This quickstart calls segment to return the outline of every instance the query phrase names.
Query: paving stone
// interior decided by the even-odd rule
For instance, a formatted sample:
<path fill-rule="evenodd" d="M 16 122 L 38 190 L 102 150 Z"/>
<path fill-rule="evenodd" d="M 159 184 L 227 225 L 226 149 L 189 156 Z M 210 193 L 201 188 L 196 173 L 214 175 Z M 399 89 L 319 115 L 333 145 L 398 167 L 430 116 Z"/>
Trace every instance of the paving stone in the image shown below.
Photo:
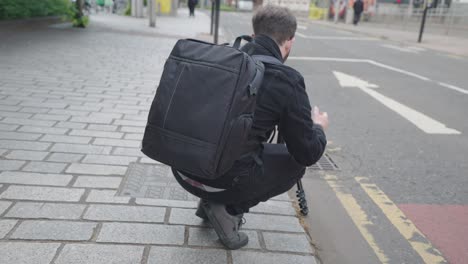
<path fill-rule="evenodd" d="M 101 119 L 101 118 L 106 119 L 121 119 L 123 116 L 123 114 L 117 113 L 106 113 L 98 112 L 94 112 L 88 117 L 92 118 Z"/>
<path fill-rule="evenodd" d="M 3 183 L 17 184 L 36 185 L 66 186 L 71 180 L 72 176 L 71 175 L 55 174 L 45 174 L 24 172 L 9 171 L 5 172 L 0 172 L 0 182 Z"/>
<path fill-rule="evenodd" d="M 46 160 L 50 161 L 59 162 L 78 162 L 85 156 L 81 154 L 77 154 L 59 153 L 54 153 Z"/>
<path fill-rule="evenodd" d="M 21 110 L 21 107 L 15 106 L 10 106 L 0 105 L 0 111 L 9 111 L 14 112 L 19 110 L 20 108 Z"/>
<path fill-rule="evenodd" d="M 0 199 L 26 200 L 54 201 L 58 201 L 75 202 L 79 201 L 81 197 L 84 193 L 84 189 L 57 188 L 53 187 L 44 187 L 22 186 L 9 186 L 7 190 L 0 194 Z"/>
<path fill-rule="evenodd" d="M 72 117 L 70 121 L 73 122 L 83 123 L 98 124 L 111 124 L 111 122 L 115 119 L 111 118 L 98 118 L 84 117 L 78 116 L 80 117 Z"/>
<path fill-rule="evenodd" d="M 288 215 L 295 216 L 296 212 L 292 205 L 292 203 L 290 202 L 276 201 L 270 200 L 266 202 L 262 202 L 256 206 L 250 209 L 250 212 L 275 214 Z"/>
<path fill-rule="evenodd" d="M 26 171 L 36 172 L 51 173 L 59 173 L 63 171 L 68 164 L 64 163 L 41 162 L 39 161 L 33 161 L 28 164 L 21 170 Z"/>
<path fill-rule="evenodd" d="M 9 264 L 49 264 L 55 255 L 57 250 L 60 245 L 59 243 L 37 243 L 15 242 L 0 242 L 0 263 Z"/>
<path fill-rule="evenodd" d="M 86 127 L 86 124 L 82 123 L 71 122 L 63 121 L 58 123 L 57 123 L 56 127 L 64 128 L 77 129 L 82 129 Z"/>
<path fill-rule="evenodd" d="M 4 139 L 23 140 L 34 140 L 38 139 L 41 135 L 42 134 L 25 133 L 11 132 L 0 132 L 0 139 Z"/>
<path fill-rule="evenodd" d="M 0 125 L 0 131 L 12 131 L 16 130 L 19 126 L 19 125 L 1 124 Z"/>
<path fill-rule="evenodd" d="M 29 220 L 21 223 L 11 236 L 11 238 L 16 239 L 45 240 L 54 240 L 77 241 L 85 241 L 90 240 L 97 225 L 96 223 L 73 222 L 67 221 L 45 221 Z"/>
<path fill-rule="evenodd" d="M 131 140 L 140 140 L 140 142 L 143 138 L 143 134 L 136 134 L 130 133 L 132 134 L 126 134 L 124 137 L 124 139 Z"/>
<path fill-rule="evenodd" d="M 47 127 L 29 126 L 22 126 L 19 130 L 19 131 L 24 132 L 38 133 L 49 134 L 54 134 L 61 135 L 59 134 L 64 134 L 70 129 L 64 128 L 59 128 L 51 127 L 53 128 Z"/>
<path fill-rule="evenodd" d="M 157 206 L 171 207 L 192 208 L 196 208 L 198 202 L 196 201 L 190 201 L 174 200 L 162 199 L 142 198 L 137 198 L 135 202 L 136 202 L 136 204 L 144 205 Z"/>
<path fill-rule="evenodd" d="M 111 203 L 122 204 L 126 204 L 130 201 L 130 197 L 116 196 L 117 191 L 111 190 L 92 190 L 88 196 L 86 200 L 87 202 L 92 203 Z"/>
<path fill-rule="evenodd" d="M 14 150 L 6 156 L 9 159 L 29 160 L 33 160 L 40 161 L 44 159 L 49 153 L 49 152 L 30 151 Z"/>
<path fill-rule="evenodd" d="M 84 144 L 88 144 L 91 140 L 93 138 L 89 137 L 71 136 L 70 136 L 48 135 L 47 135 L 40 139 L 40 141 L 49 142 L 69 143 Z"/>
<path fill-rule="evenodd" d="M 144 247 L 142 246 L 104 245 L 90 244 L 66 244 L 61 253 L 55 262 L 55 264 L 140 264 L 143 255 Z"/>
<path fill-rule="evenodd" d="M 18 170 L 20 168 L 26 163 L 25 161 L 11 160 L 0 160 L 0 171 L 14 170 Z"/>
<path fill-rule="evenodd" d="M 61 109 L 61 110 L 54 109 L 52 110 L 47 113 L 52 114 L 59 114 L 71 116 L 86 116 L 90 114 L 90 112 L 85 111 L 81 111 L 67 110 L 69 109 L 65 110 Z"/>
<path fill-rule="evenodd" d="M 221 248 L 225 247 L 221 243 L 215 231 L 211 228 L 197 228 L 191 227 L 189 231 L 189 236 L 188 245 L 193 246 L 219 247 Z M 242 232 L 246 233 L 249 238 L 249 243 L 243 248 L 248 249 L 262 249 L 259 242 L 258 235 L 256 231 L 242 230 Z"/>
<path fill-rule="evenodd" d="M 305 234 L 293 234 L 275 233 L 263 232 L 264 241 L 268 250 L 277 251 L 288 251 L 302 253 L 313 253 L 311 245 L 308 240 Z"/>
<path fill-rule="evenodd" d="M 103 175 L 124 175 L 128 167 L 122 166 L 101 165 L 87 164 L 74 163 L 70 165 L 66 171 L 68 173 L 84 174 Z"/>
<path fill-rule="evenodd" d="M 91 154 L 110 154 L 112 148 L 107 146 L 82 145 L 76 144 L 71 144 L 57 143 L 52 147 L 51 152 L 61 152 L 70 153 Z"/>
<path fill-rule="evenodd" d="M 5 217 L 20 218 L 27 218 L 34 219 L 32 218 L 55 219 L 80 219 L 80 217 L 87 205 L 79 204 L 66 204 L 50 203 L 18 202 L 9 210 Z"/>
<path fill-rule="evenodd" d="M 14 118 L 8 117 L 4 119 L 3 118 L 2 123 L 11 124 L 24 125 L 29 126 L 33 126 L 52 127 L 56 123 L 55 121 L 51 121 L 35 120 L 28 119 Z"/>
<path fill-rule="evenodd" d="M 143 133 L 145 129 L 145 127 L 137 126 L 122 126 L 120 130 L 120 131 L 130 133 Z"/>
<path fill-rule="evenodd" d="M 243 228 L 250 229 L 270 230 L 275 231 L 298 232 L 304 232 L 304 230 L 300 224 L 298 218 L 291 216 L 268 215 L 256 214 L 245 214 L 246 222 Z"/>
<path fill-rule="evenodd" d="M 130 126 L 135 126 L 146 127 L 146 121 L 139 121 L 121 120 L 116 120 L 111 124 L 115 125 Z"/>
<path fill-rule="evenodd" d="M 269 264 L 273 263 L 278 264 L 315 264 L 317 263 L 314 256 L 304 256 L 288 254 L 269 253 L 242 251 L 236 250 L 238 251 L 232 251 L 233 264 L 243 264 L 247 263 L 264 264 Z"/>
<path fill-rule="evenodd" d="M 4 220 L 0 219 L 0 239 L 4 238 L 8 233 L 9 232 L 11 231 L 18 221 L 16 220 Z"/>
<path fill-rule="evenodd" d="M 71 105 L 71 106 L 66 109 L 68 110 L 85 111 L 100 111 L 102 107 L 100 106 L 94 105 L 96 106 L 92 106 L 86 105 L 88 106 L 83 106 Z"/>
<path fill-rule="evenodd" d="M 27 141 L 7 140 L 0 140 L 0 148 L 9 149 L 30 150 L 37 150 L 39 151 L 48 149 L 51 144 L 49 143 L 35 142 Z"/>
<path fill-rule="evenodd" d="M 82 162 L 85 163 L 103 164 L 116 165 L 127 165 L 132 162 L 136 162 L 138 158 L 139 157 L 121 156 L 100 155 L 87 155 Z"/>
<path fill-rule="evenodd" d="M 70 115 L 66 115 L 63 113 L 59 115 L 43 114 L 37 114 L 33 116 L 33 119 L 46 120 L 60 121 L 64 121 L 68 120 L 71 116 Z"/>
<path fill-rule="evenodd" d="M 119 132 L 98 131 L 92 130 L 75 130 L 77 129 L 70 131 L 70 135 L 77 136 L 88 136 L 93 137 L 112 138 L 119 139 L 123 137 L 124 134 Z"/>
<path fill-rule="evenodd" d="M 162 163 L 152 159 L 146 157 L 142 157 L 140 160 L 140 163 L 149 164 L 162 164 Z"/>
<path fill-rule="evenodd" d="M 69 105 L 65 103 L 51 102 L 43 102 L 39 103 L 39 102 L 32 101 L 30 102 L 23 102 L 20 104 L 21 106 L 32 107 L 43 107 L 60 109 L 64 109 Z"/>
<path fill-rule="evenodd" d="M 96 145 L 118 146 L 121 147 L 130 147 L 139 148 L 141 144 L 141 141 L 132 140 L 112 139 L 100 138 L 98 138 L 94 140 L 93 144 Z"/>
<path fill-rule="evenodd" d="M 122 223 L 104 223 L 96 242 L 128 243 L 145 244 L 184 245 L 184 239 L 185 227 L 181 226 L 175 226 L 156 224 L 144 224 Z"/>
<path fill-rule="evenodd" d="M 9 150 L 4 149 L 0 149 L 0 156 L 2 156 L 8 152 Z"/>
<path fill-rule="evenodd" d="M 0 117 L 7 117 L 16 118 L 27 119 L 31 117 L 33 115 L 28 113 L 9 112 L 4 111 L 0 111 Z"/>
<path fill-rule="evenodd" d="M 4 213 L 7 208 L 13 203 L 5 201 L 0 201 L 0 215 Z M 2 187 L 0 184 L 0 188 Z"/>
<path fill-rule="evenodd" d="M 160 247 L 152 246 L 149 255 L 148 264 L 171 264 L 180 263 L 187 264 L 214 263 L 218 264 L 227 263 L 227 251 L 219 249 L 202 249 L 204 250 L 178 247 Z M 245 262 L 242 264 L 253 263 L 255 262 Z"/>
<path fill-rule="evenodd" d="M 89 130 L 105 131 L 109 132 L 113 132 L 117 130 L 118 126 L 112 125 L 103 125 L 95 124 L 91 124 L 86 128 Z"/>
<path fill-rule="evenodd" d="M 96 176 L 79 176 L 73 186 L 76 187 L 100 188 L 112 188 L 116 189 L 119 187 L 122 180 L 122 177 L 116 177 Z"/>
<path fill-rule="evenodd" d="M 172 208 L 169 221 L 170 224 L 178 224 L 196 226 L 206 226 L 209 225 L 200 218 L 195 215 L 195 209 L 190 209 Z"/>
<path fill-rule="evenodd" d="M 110 221 L 142 222 L 151 223 L 160 223 L 164 222 L 164 217 L 166 212 L 166 208 L 152 207 L 134 206 L 112 205 L 90 205 L 83 219 L 93 220 Z"/>
<path fill-rule="evenodd" d="M 141 157 L 146 155 L 142 153 L 140 149 L 136 148 L 129 148 L 115 147 L 113 153 L 111 154 L 116 155 L 124 155 L 137 156 Z"/>
<path fill-rule="evenodd" d="M 45 108 L 29 107 L 23 107 L 20 111 L 20 112 L 29 113 L 45 113 L 49 112 L 50 109 L 49 108 Z M 64 111 L 62 110 L 57 110 L 60 111 Z"/>

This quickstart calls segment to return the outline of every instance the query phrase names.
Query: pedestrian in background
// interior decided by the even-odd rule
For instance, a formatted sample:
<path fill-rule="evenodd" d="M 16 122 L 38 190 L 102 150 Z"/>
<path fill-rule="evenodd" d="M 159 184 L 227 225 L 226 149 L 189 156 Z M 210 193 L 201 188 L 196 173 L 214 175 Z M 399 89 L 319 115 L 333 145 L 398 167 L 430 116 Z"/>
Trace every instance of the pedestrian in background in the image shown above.
<path fill-rule="evenodd" d="M 196 5 L 198 4 L 198 0 L 188 0 L 189 14 L 190 17 L 195 17 L 195 13 L 194 13 Z"/>
<path fill-rule="evenodd" d="M 353 3 L 354 15 L 354 19 L 353 24 L 356 25 L 358 24 L 362 13 L 364 8 L 364 2 L 363 4 L 362 0 L 356 0 L 354 4 Z"/>
<path fill-rule="evenodd" d="M 96 0 L 96 13 L 100 12 L 98 11 L 103 11 L 105 3 L 105 0 Z"/>
<path fill-rule="evenodd" d="M 105 0 L 105 8 L 107 13 L 111 13 L 113 8 L 114 3 L 113 0 Z"/>

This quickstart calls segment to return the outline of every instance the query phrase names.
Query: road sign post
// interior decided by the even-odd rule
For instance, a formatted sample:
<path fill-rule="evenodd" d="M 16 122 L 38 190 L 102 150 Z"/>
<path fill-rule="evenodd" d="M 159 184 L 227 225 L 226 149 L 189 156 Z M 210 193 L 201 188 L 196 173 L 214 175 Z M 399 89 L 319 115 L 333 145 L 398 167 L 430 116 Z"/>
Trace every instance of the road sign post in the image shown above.
<path fill-rule="evenodd" d="M 429 9 L 428 1 L 426 0 L 424 3 L 424 9 L 421 24 L 419 35 L 418 42 L 421 43 L 424 29 L 425 25 L 426 18 L 428 9 Z"/>
<path fill-rule="evenodd" d="M 214 34 L 214 43 L 217 44 L 218 44 L 219 31 L 219 27 L 220 9 L 220 0 L 215 0 L 215 17 Z"/>

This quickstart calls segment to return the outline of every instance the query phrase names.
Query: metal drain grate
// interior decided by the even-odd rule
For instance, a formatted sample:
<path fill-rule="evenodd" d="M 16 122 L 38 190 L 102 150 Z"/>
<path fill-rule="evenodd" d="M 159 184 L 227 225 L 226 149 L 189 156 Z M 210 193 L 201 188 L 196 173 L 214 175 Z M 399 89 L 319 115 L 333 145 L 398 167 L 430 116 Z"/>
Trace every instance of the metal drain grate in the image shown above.
<path fill-rule="evenodd" d="M 146 164 L 130 163 L 126 176 L 122 182 L 117 195 L 120 196 L 128 196 L 141 198 L 165 199 L 169 200 L 198 201 L 198 198 L 185 191 L 177 182 L 171 172 L 170 167 L 161 164 Z"/>
<path fill-rule="evenodd" d="M 315 164 L 307 168 L 308 170 L 312 170 L 333 171 L 339 170 L 339 168 L 336 164 L 331 158 L 328 154 L 324 154 L 319 161 Z"/>

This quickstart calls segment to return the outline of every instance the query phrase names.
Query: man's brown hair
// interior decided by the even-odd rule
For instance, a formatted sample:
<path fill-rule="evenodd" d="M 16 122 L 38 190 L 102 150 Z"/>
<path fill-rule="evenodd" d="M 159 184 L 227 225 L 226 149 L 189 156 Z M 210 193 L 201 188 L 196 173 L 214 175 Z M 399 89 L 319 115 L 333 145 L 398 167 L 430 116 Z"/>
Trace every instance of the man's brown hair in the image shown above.
<path fill-rule="evenodd" d="M 294 37 L 297 26 L 296 18 L 288 8 L 271 5 L 267 5 L 258 9 L 254 15 L 252 19 L 253 29 L 255 35 L 265 35 L 270 37 L 275 40 L 277 44 L 282 45 L 286 41 L 291 39 Z"/>

